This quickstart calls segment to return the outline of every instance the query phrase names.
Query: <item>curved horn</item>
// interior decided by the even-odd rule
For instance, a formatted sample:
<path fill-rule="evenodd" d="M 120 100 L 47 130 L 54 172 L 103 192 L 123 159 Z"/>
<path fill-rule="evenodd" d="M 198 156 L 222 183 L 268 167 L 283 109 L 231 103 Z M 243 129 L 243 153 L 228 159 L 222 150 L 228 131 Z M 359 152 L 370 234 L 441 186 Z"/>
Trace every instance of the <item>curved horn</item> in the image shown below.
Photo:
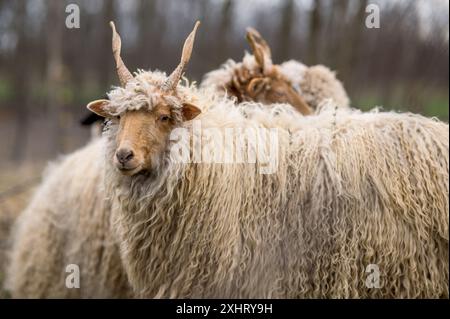
<path fill-rule="evenodd" d="M 258 31 L 254 29 L 249 27 L 247 31 L 246 37 L 251 47 L 256 60 L 262 69 L 264 73 L 270 72 L 273 64 L 272 61 L 271 52 L 270 48 L 267 43 L 262 37 Z"/>
<path fill-rule="evenodd" d="M 196 32 L 198 27 L 201 22 L 197 21 L 194 26 L 193 30 L 186 39 L 183 47 L 181 60 L 179 64 L 176 68 L 165 81 L 162 86 L 162 90 L 166 92 L 170 92 L 175 89 L 181 77 L 186 66 L 190 59 Z"/>
<path fill-rule="evenodd" d="M 110 24 L 113 33 L 112 38 L 112 46 L 113 54 L 116 64 L 116 68 L 119 79 L 122 86 L 125 86 L 129 80 L 133 78 L 133 76 L 129 70 L 128 70 L 123 61 L 120 55 L 121 51 L 121 39 L 115 28 L 114 22 L 111 21 Z"/>

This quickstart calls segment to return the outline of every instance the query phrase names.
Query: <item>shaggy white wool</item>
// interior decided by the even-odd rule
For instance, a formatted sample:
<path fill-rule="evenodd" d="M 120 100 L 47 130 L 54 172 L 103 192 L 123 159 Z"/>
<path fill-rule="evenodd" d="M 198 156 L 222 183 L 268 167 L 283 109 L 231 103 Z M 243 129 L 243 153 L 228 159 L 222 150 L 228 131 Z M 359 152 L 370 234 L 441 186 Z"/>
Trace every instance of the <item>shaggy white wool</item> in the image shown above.
<path fill-rule="evenodd" d="M 126 298 L 132 295 L 120 258 L 118 246 L 111 227 L 111 216 L 110 203 L 105 199 L 104 186 L 104 139 L 99 137 L 81 149 L 49 165 L 44 175 L 42 183 L 28 206 L 18 219 L 12 232 L 12 245 L 6 285 L 14 298 Z M 70 289 L 66 288 L 66 279 L 70 273 L 66 272 L 66 267 L 71 264 L 78 265 L 80 272 L 80 289 Z"/>
<path fill-rule="evenodd" d="M 120 87 L 116 87 L 107 94 L 110 101 L 109 108 L 112 114 L 119 115 L 126 111 L 137 110 L 143 108 L 150 110 L 162 101 L 163 101 L 174 108 L 179 110 L 182 106 L 182 102 L 188 102 L 196 104 L 198 100 L 198 96 L 192 93 L 192 85 L 184 77 L 184 84 L 177 86 L 177 96 L 166 95 L 159 88 L 166 78 L 166 74 L 158 71 L 148 72 L 139 69 L 135 74 L 134 78 L 128 82 L 125 88 Z M 202 110 L 206 111 L 205 107 L 212 105 L 217 98 L 211 89 L 205 89 L 202 99 Z"/>
<path fill-rule="evenodd" d="M 302 89 L 300 85 L 304 79 L 304 75 L 308 68 L 308 67 L 301 63 L 297 61 L 293 60 L 288 60 L 290 61 L 283 62 L 280 66 L 283 75 L 286 76 L 291 83 L 302 92 Z"/>

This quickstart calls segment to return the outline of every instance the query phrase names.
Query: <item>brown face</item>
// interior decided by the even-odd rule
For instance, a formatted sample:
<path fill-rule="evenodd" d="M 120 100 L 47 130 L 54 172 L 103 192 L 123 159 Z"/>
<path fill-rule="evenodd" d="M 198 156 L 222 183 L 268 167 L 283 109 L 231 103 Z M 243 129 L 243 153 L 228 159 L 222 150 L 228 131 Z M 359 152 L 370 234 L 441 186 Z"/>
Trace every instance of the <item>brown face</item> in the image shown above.
<path fill-rule="evenodd" d="M 160 105 L 150 111 L 146 110 L 129 111 L 122 115 L 119 120 L 119 127 L 116 138 L 117 148 L 113 160 L 116 167 L 125 175 L 133 175 L 145 170 L 150 170 L 154 167 L 167 146 L 168 137 L 175 124 L 172 118 L 170 107 L 166 105 Z"/>
<path fill-rule="evenodd" d="M 275 67 L 272 74 L 253 74 L 249 72 L 239 72 L 242 70 L 238 70 L 235 75 L 231 85 L 229 88 L 229 92 L 237 97 L 239 102 L 250 100 L 265 104 L 282 103 L 287 103 L 293 106 L 299 112 L 304 115 L 312 114 L 313 110 L 309 106 L 303 99 L 297 91 L 295 91 L 290 82 L 278 73 L 278 71 Z"/>
<path fill-rule="evenodd" d="M 291 82 L 281 73 L 278 66 L 272 64 L 271 51 L 267 43 L 255 29 L 249 28 L 247 31 L 247 39 L 251 47 L 258 67 L 254 70 L 249 70 L 243 66 L 235 70 L 231 82 L 227 87 L 229 94 L 236 96 L 239 102 L 251 100 L 265 104 L 282 103 L 287 103 L 291 105 L 303 115 L 308 115 L 313 113 L 312 109 L 292 86 Z"/>
<path fill-rule="evenodd" d="M 123 174 L 130 176 L 137 174 L 143 171 L 150 171 L 156 168 L 164 153 L 168 146 L 168 140 L 170 133 L 176 126 L 181 124 L 175 121 L 173 112 L 179 112 L 181 116 L 181 121 L 188 121 L 193 119 L 201 113 L 200 109 L 194 105 L 189 103 L 183 103 L 181 109 L 174 110 L 168 105 L 162 102 L 155 106 L 152 110 L 144 109 L 127 111 L 118 118 L 118 128 L 116 136 L 116 148 L 112 160 L 117 169 Z M 113 111 L 109 108 L 110 100 L 98 100 L 89 103 L 88 109 L 97 114 L 104 117 L 117 119 Z"/>
<path fill-rule="evenodd" d="M 117 169 L 124 175 L 132 176 L 143 171 L 148 171 L 156 168 L 168 145 L 168 140 L 170 133 L 175 126 L 181 124 L 180 121 L 187 121 L 191 120 L 201 113 L 200 109 L 193 104 L 180 100 L 177 94 L 177 85 L 190 59 L 196 32 L 200 22 L 197 20 L 193 30 L 186 39 L 184 44 L 180 63 L 170 75 L 160 84 L 154 87 L 155 96 L 147 96 L 152 102 L 152 109 L 127 110 L 121 113 L 118 122 L 119 126 L 116 135 L 116 148 L 112 160 Z M 121 83 L 125 90 L 132 90 L 127 88 L 127 84 L 134 79 L 133 75 L 126 67 L 120 55 L 121 47 L 121 39 L 116 30 L 114 23 L 110 22 L 113 33 L 112 42 L 113 53 L 116 64 L 116 69 Z M 117 108 L 110 100 L 103 99 L 94 101 L 88 104 L 87 108 L 101 117 L 117 119 Z M 175 107 L 168 105 L 166 101 L 169 96 L 172 103 Z M 154 98 L 159 99 L 157 103 Z"/>

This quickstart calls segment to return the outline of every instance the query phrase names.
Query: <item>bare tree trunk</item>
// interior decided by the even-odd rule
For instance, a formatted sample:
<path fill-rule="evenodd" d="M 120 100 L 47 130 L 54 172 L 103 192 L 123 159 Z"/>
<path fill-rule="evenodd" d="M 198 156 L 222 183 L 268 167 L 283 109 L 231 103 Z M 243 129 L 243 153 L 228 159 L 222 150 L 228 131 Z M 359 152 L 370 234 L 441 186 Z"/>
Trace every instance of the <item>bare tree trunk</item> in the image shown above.
<path fill-rule="evenodd" d="M 61 121 L 63 116 L 63 108 L 61 96 L 63 66 L 62 61 L 62 33 L 65 26 L 64 21 L 64 11 L 63 2 L 59 0 L 49 0 L 46 2 L 48 7 L 47 22 L 47 30 L 46 34 L 47 38 L 47 104 L 49 115 L 51 131 L 52 133 L 50 137 L 51 142 L 50 145 L 52 154 L 56 154 L 63 149 L 62 137 L 63 135 L 63 130 Z"/>
<path fill-rule="evenodd" d="M 151 57 L 152 41 L 153 39 L 150 38 L 150 35 L 152 35 L 152 29 L 153 23 L 155 19 L 155 11 L 156 1 L 141 0 L 139 7 L 139 14 L 138 18 L 139 20 L 139 41 L 138 39 L 139 46 L 139 50 L 141 55 Z"/>
<path fill-rule="evenodd" d="M 16 61 L 21 61 L 15 65 L 14 75 L 15 109 L 15 138 L 12 151 L 12 158 L 15 162 L 24 160 L 24 157 L 29 127 L 29 117 L 27 105 L 26 92 L 28 92 L 27 61 L 27 40 L 25 32 L 26 6 L 25 0 L 19 0 L 18 4 L 16 20 L 16 27 L 18 38 L 16 57 Z"/>
<path fill-rule="evenodd" d="M 345 65 L 344 66 L 345 69 L 350 69 L 361 64 L 361 54 L 363 42 L 363 33 L 365 30 L 365 20 L 366 14 L 365 10 L 368 2 L 368 0 L 363 0 L 357 2 L 359 6 L 356 14 L 351 24 L 350 37 L 350 41 L 349 45 L 345 46 L 346 50 L 346 58 L 344 61 Z M 358 72 L 352 72 L 352 77 L 350 85 L 356 84 L 358 80 Z"/>
<path fill-rule="evenodd" d="M 234 5 L 233 0 L 224 0 L 222 8 L 222 19 L 220 20 L 217 39 L 218 39 L 216 48 L 217 52 L 216 56 L 220 57 L 220 60 L 224 60 L 226 57 L 226 53 L 228 50 L 228 41 L 230 34 L 230 30 L 232 19 L 233 9 Z"/>
<path fill-rule="evenodd" d="M 320 11 L 321 11 L 321 0 L 316 0 L 314 3 L 314 8 L 312 14 L 310 18 L 309 39 L 309 43 L 308 64 L 313 64 L 317 63 L 317 56 L 319 47 L 320 39 L 321 17 Z"/>
<path fill-rule="evenodd" d="M 294 17 L 295 4 L 293 0 L 284 0 L 284 6 L 282 10 L 281 19 L 282 19 L 279 32 L 279 46 L 278 51 L 280 61 L 286 60 L 290 58 L 291 38 L 292 28 Z"/>
<path fill-rule="evenodd" d="M 327 56 L 331 62 L 331 65 L 339 70 L 345 70 L 340 63 L 342 62 L 342 58 L 340 54 L 342 48 L 345 44 L 347 40 L 345 34 L 345 29 L 343 25 L 344 20 L 348 9 L 349 2 L 340 0 L 341 1 L 333 1 L 328 32 L 328 34 L 333 36 L 328 37 L 328 42 L 329 44 L 327 52 L 329 54 Z"/>
<path fill-rule="evenodd" d="M 111 83 L 109 83 L 114 66 L 112 51 L 110 50 L 109 54 L 104 54 L 108 52 L 108 48 L 111 48 L 111 37 L 112 32 L 109 25 L 109 21 L 114 20 L 115 14 L 114 1 L 110 0 L 104 2 L 104 6 L 102 12 L 103 17 L 102 22 L 99 27 L 100 29 L 99 39 L 100 43 L 100 47 L 105 49 L 98 51 L 97 60 L 98 58 L 99 75 L 100 86 L 105 92 Z"/>

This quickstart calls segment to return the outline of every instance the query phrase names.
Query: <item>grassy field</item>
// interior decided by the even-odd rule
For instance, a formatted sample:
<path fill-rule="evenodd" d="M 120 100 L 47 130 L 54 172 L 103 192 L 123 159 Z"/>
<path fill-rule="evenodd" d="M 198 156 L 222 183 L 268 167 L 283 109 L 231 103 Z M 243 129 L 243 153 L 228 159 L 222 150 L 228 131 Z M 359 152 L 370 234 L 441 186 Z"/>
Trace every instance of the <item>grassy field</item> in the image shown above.
<path fill-rule="evenodd" d="M 448 93 L 441 90 L 436 90 L 435 92 L 421 96 L 419 96 L 415 99 L 408 102 L 402 95 L 404 92 L 398 94 L 385 101 L 375 92 L 366 91 L 360 95 L 352 97 L 352 106 L 356 107 L 364 111 L 367 111 L 379 106 L 385 111 L 392 110 L 403 112 L 409 112 L 421 114 L 427 117 L 436 117 L 443 121 L 448 122 L 449 118 L 449 102 Z"/>

